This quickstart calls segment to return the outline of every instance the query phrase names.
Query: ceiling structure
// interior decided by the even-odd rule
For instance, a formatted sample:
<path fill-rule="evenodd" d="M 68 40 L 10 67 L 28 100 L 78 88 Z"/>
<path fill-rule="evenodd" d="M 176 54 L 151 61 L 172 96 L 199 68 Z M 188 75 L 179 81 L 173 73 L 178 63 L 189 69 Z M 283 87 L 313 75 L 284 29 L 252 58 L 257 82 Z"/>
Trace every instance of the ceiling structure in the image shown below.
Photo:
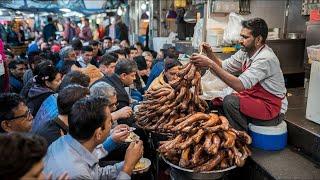
<path fill-rule="evenodd" d="M 97 14 L 106 12 L 106 10 L 110 9 L 114 9 L 118 8 L 122 4 L 128 4 L 127 0 L 0 0 L 0 8 L 7 9 L 23 11 L 36 13 L 45 12 L 62 13 L 61 9 L 69 9 L 69 10 L 87 15 Z"/>

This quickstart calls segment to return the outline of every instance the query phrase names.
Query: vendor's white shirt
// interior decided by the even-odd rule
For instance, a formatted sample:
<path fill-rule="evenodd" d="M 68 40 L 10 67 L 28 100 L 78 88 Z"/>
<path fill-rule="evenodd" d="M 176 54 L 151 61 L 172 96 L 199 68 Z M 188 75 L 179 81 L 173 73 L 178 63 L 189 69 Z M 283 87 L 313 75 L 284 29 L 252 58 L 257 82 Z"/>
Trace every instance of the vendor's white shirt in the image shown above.
<path fill-rule="evenodd" d="M 259 82 L 264 89 L 269 92 L 281 98 L 283 98 L 282 103 L 281 109 L 281 113 L 285 113 L 287 110 L 288 102 L 286 96 L 286 89 L 283 75 L 282 71 L 280 67 L 280 63 L 277 57 L 271 48 L 266 45 L 259 50 L 250 58 L 246 52 L 240 50 L 229 58 L 222 62 L 222 68 L 232 73 L 241 72 L 241 68 L 246 64 L 247 66 L 250 65 L 250 67 L 243 72 L 239 77 L 240 80 L 245 88 L 245 89 L 249 89 L 255 85 Z"/>

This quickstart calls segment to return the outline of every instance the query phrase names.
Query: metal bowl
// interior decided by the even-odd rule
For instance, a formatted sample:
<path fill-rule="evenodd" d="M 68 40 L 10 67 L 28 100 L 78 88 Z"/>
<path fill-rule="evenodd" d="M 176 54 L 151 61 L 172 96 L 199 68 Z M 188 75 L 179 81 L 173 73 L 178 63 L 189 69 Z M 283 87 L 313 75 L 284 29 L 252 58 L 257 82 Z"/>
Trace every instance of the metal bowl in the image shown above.
<path fill-rule="evenodd" d="M 299 39 L 301 37 L 301 33 L 288 33 L 287 36 L 288 39 Z"/>
<path fill-rule="evenodd" d="M 222 170 L 217 170 L 201 172 L 195 172 L 194 170 L 183 168 L 171 163 L 162 156 L 162 158 L 167 164 L 171 166 L 172 170 L 171 172 L 171 176 L 175 176 L 173 178 L 174 180 L 178 180 L 194 179 L 219 179 L 223 177 L 227 172 L 237 167 L 236 166 L 236 165 L 230 167 Z"/>

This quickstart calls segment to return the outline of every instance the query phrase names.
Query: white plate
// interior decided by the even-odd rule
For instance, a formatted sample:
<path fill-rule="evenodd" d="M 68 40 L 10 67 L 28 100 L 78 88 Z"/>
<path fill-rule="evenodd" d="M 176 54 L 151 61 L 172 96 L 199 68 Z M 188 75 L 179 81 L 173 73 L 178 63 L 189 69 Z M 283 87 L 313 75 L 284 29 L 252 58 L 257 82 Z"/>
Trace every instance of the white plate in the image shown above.
<path fill-rule="evenodd" d="M 151 165 L 151 161 L 149 159 L 145 158 L 142 158 L 138 161 L 141 162 L 142 162 L 146 165 L 142 168 L 138 169 L 134 169 L 133 172 L 134 173 L 142 173 L 148 171 L 148 170 Z"/>

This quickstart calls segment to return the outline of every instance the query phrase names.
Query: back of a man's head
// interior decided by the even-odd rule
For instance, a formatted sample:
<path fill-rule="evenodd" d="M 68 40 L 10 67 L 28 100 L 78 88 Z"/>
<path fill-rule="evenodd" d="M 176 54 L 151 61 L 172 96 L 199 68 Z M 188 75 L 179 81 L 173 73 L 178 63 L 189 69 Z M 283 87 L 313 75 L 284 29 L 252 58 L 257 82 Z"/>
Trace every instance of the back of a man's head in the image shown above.
<path fill-rule="evenodd" d="M 90 95 L 93 96 L 104 96 L 108 98 L 109 99 L 111 97 L 116 96 L 116 92 L 115 88 L 110 85 L 107 83 L 103 81 L 99 81 L 101 82 L 98 82 L 94 84 L 90 87 Z"/>
<path fill-rule="evenodd" d="M 105 55 L 101 56 L 101 60 L 99 64 L 99 65 L 102 64 L 108 66 L 112 63 L 116 63 L 117 62 L 117 58 L 109 54 L 103 54 Z"/>
<path fill-rule="evenodd" d="M 87 75 L 81 72 L 77 71 L 72 71 L 68 73 L 67 73 L 64 77 L 60 85 L 60 89 L 63 89 L 69 85 L 74 84 L 76 84 L 84 87 L 88 87 L 90 82 L 90 77 Z"/>
<path fill-rule="evenodd" d="M 59 114 L 64 115 L 68 115 L 71 111 L 71 109 L 74 103 L 80 99 L 86 97 L 88 94 L 89 96 L 89 89 L 85 87 L 75 84 L 73 84 L 66 87 L 59 92 L 57 99 L 58 110 Z"/>
<path fill-rule="evenodd" d="M 137 65 L 135 61 L 127 60 L 122 60 L 118 61 L 115 67 L 115 73 L 119 75 L 123 74 L 121 73 L 129 74 L 133 72 L 136 72 L 138 70 Z"/>
<path fill-rule="evenodd" d="M 48 23 L 51 23 L 53 20 L 51 16 L 48 16 L 47 19 Z"/>
<path fill-rule="evenodd" d="M 64 60 L 68 58 L 69 58 L 69 53 L 75 50 L 73 48 L 72 46 L 67 46 L 61 49 L 59 54 L 61 59 Z"/>
<path fill-rule="evenodd" d="M 78 140 L 89 140 L 94 134 L 97 129 L 101 127 L 103 129 L 105 128 L 104 123 L 105 125 L 105 120 L 107 119 L 106 108 L 108 108 L 109 103 L 106 97 L 98 97 L 90 96 L 92 97 L 88 97 L 81 99 L 75 103 L 72 107 L 72 109 L 68 117 L 69 131 L 70 135 L 74 138 Z"/>
<path fill-rule="evenodd" d="M 92 52 L 93 50 L 94 49 L 90 46 L 83 46 L 81 50 L 82 50 L 83 54 L 85 52 Z"/>
<path fill-rule="evenodd" d="M 80 39 L 76 38 L 77 39 L 73 39 L 71 42 L 71 44 L 75 51 L 76 50 L 81 50 L 83 46 L 83 45 Z"/>
<path fill-rule="evenodd" d="M 2 145 L 0 147 L 1 160 L 0 161 L 0 179 L 20 179 L 28 173 L 37 164 L 41 162 L 47 151 L 47 144 L 45 139 L 41 137 L 32 134 L 12 133 L 6 134 L 0 134 L 0 141 Z"/>

